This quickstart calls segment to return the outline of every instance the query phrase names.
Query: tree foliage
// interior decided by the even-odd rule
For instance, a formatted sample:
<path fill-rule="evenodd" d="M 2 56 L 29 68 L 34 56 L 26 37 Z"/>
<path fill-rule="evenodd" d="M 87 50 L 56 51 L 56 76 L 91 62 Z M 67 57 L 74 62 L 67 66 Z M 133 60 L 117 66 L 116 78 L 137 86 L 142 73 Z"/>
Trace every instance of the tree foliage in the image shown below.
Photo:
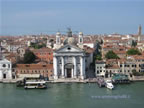
<path fill-rule="evenodd" d="M 24 63 L 27 64 L 33 63 L 35 61 L 36 57 L 33 52 L 29 51 L 25 53 L 24 58 Z"/>
<path fill-rule="evenodd" d="M 33 47 L 35 49 L 39 49 L 47 46 L 44 44 L 40 44 L 32 43 L 31 47 Z"/>
<path fill-rule="evenodd" d="M 137 49 L 131 48 L 133 49 L 129 49 L 127 52 L 128 55 L 141 55 L 140 51 Z"/>
<path fill-rule="evenodd" d="M 112 51 L 108 51 L 105 56 L 105 58 L 110 59 L 119 59 L 118 55 L 116 54 L 111 50 Z"/>

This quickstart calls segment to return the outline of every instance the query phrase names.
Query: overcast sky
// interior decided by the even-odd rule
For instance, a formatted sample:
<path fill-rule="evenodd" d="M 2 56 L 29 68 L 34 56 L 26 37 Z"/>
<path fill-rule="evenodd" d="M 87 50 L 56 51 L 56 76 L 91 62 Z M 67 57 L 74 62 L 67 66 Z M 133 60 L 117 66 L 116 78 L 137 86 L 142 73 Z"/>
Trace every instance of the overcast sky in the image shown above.
<path fill-rule="evenodd" d="M 86 34 L 108 34 L 115 33 L 126 34 L 130 34 L 137 33 L 139 24 L 143 25 L 144 27 L 144 1 L 142 0 L 0 0 L 0 35 L 15 35 L 34 34 L 38 34 L 43 33 L 52 34 L 59 30 L 60 31 L 66 31 L 66 27 L 71 27 L 73 31 L 81 31 L 85 33 Z"/>

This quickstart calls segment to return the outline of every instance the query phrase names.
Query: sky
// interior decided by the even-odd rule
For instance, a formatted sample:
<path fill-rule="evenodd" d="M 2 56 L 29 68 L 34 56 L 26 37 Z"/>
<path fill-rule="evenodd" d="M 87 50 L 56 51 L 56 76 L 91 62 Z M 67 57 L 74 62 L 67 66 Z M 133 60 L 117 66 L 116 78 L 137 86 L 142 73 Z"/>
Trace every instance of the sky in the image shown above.
<path fill-rule="evenodd" d="M 141 24 L 142 28 L 144 25 L 144 0 L 0 0 L 0 35 L 19 35 L 40 34 L 40 33 L 47 34 L 53 34 L 57 32 L 58 31 L 60 31 L 64 33 L 68 30 L 67 29 L 69 26 L 74 32 L 77 31 L 81 31 L 85 34 L 110 34 L 114 33 L 127 34 L 136 34 L 138 30 L 138 26 Z"/>

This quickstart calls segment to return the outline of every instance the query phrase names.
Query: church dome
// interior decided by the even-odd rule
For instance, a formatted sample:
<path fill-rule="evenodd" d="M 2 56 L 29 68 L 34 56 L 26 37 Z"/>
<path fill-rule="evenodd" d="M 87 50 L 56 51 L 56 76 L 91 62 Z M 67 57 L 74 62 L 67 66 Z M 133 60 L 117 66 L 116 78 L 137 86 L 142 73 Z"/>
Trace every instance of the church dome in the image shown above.
<path fill-rule="evenodd" d="M 75 45 L 77 44 L 77 41 L 72 37 L 68 37 L 68 38 L 64 40 L 64 45 L 68 44 Z"/>
<path fill-rule="evenodd" d="M 58 36 L 62 34 L 59 32 L 57 32 L 56 35 L 58 35 Z"/>
<path fill-rule="evenodd" d="M 83 35 L 83 32 L 79 32 L 79 35 Z"/>

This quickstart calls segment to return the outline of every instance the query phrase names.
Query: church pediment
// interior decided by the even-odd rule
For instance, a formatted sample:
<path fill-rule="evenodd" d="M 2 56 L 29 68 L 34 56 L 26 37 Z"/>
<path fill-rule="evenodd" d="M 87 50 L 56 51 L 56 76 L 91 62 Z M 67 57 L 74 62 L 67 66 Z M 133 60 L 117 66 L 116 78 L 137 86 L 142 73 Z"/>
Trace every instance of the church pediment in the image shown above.
<path fill-rule="evenodd" d="M 59 53 L 73 52 L 79 52 L 83 53 L 84 51 L 81 49 L 75 46 L 71 45 L 66 45 L 64 46 L 54 52 Z"/>

